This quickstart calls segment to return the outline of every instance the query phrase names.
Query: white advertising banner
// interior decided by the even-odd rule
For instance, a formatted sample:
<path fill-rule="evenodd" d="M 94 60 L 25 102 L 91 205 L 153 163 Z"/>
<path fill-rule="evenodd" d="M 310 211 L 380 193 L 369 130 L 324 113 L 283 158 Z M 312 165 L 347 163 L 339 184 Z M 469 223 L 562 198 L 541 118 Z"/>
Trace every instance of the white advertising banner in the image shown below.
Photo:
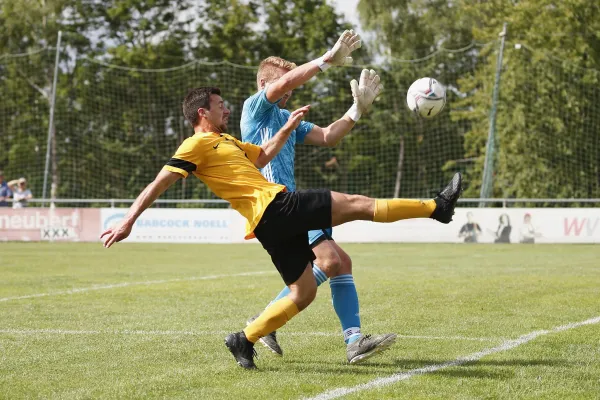
<path fill-rule="evenodd" d="M 336 240 L 342 242 L 414 242 L 521 243 L 600 243 L 600 208 L 530 208 L 457 208 L 453 222 L 445 225 L 432 220 L 422 219 L 407 220 L 389 224 L 378 224 L 362 221 L 353 222 L 335 228 L 333 235 Z"/>
<path fill-rule="evenodd" d="M 600 208 L 553 208 L 549 209 L 535 208 L 457 208 L 454 221 L 447 225 L 428 219 L 416 219 L 387 224 L 380 224 L 364 221 L 356 221 L 334 228 L 333 237 L 337 242 L 391 242 L 426 243 L 430 242 L 465 243 L 600 243 Z M 175 209 L 153 208 L 145 211 L 135 224 L 131 235 L 126 241 L 135 242 L 210 243 L 240 243 L 257 242 L 244 240 L 245 220 L 237 211 L 230 209 Z M 105 229 L 121 220 L 126 213 L 126 209 L 101 209 L 101 229 Z"/>
<path fill-rule="evenodd" d="M 234 238 L 238 239 L 239 235 L 232 235 L 232 227 L 238 227 L 232 223 L 232 209 L 197 209 L 191 208 L 181 209 L 149 208 L 137 220 L 127 241 L 132 242 L 155 242 L 178 243 L 231 243 Z M 103 208 L 101 212 L 101 231 L 115 225 L 125 216 L 127 209 L 111 208 Z M 243 241 L 243 228 L 241 237 Z"/>

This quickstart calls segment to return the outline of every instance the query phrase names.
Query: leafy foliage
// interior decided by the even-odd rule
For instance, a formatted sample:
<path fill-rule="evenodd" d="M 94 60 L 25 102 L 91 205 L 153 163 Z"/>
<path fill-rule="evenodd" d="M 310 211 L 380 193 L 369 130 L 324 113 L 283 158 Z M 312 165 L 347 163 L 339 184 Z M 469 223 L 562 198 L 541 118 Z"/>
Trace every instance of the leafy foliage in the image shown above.
<path fill-rule="evenodd" d="M 369 45 L 355 55 L 355 65 L 376 65 L 386 88 L 368 117 L 362 120 L 340 146 L 330 149 L 299 146 L 297 152 L 298 187 L 322 187 L 374 196 L 429 197 L 456 169 L 465 172 L 467 180 L 466 197 L 479 196 L 498 46 L 498 34 L 504 21 L 508 23 L 508 38 L 503 65 L 497 119 L 494 195 L 505 197 L 600 197 L 600 112 L 596 88 L 600 77 L 600 5 L 584 0 L 557 2 L 548 0 L 479 2 L 434 0 L 361 0 L 358 9 Z M 53 48 L 58 30 L 63 32 L 55 121 L 56 131 L 52 181 L 58 184 L 56 194 L 60 197 L 103 198 L 132 198 L 149 182 L 177 145 L 192 132 L 181 116 L 180 102 L 188 88 L 204 85 L 221 86 L 232 110 L 230 130 L 236 135 L 243 99 L 255 92 L 255 66 L 266 56 L 277 55 L 298 63 L 320 56 L 348 25 L 325 0 L 248 0 L 209 0 L 202 2 L 166 0 L 47 0 L 41 4 L 28 0 L 6 0 L 0 4 L 0 54 L 31 53 L 25 57 L 0 57 L 0 149 L 0 166 L 9 177 L 28 176 L 35 195 L 41 195 L 54 58 Z M 361 74 L 359 67 L 330 69 L 295 92 L 289 107 L 311 104 L 310 120 L 324 127 L 340 116 L 351 103 L 349 81 Z M 406 111 L 403 98 L 410 83 L 420 76 L 434 76 L 448 86 L 448 108 L 433 121 L 419 121 Z M 182 183 L 167 192 L 169 198 L 211 198 L 205 186 Z M 215 64 L 224 61 L 243 65 Z"/>

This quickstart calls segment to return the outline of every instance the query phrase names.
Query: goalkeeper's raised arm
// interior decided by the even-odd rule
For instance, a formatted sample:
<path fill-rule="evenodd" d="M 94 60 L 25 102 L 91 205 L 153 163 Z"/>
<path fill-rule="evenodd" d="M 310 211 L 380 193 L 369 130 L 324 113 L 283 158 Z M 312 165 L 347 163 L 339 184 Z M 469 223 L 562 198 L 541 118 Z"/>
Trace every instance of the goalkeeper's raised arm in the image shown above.
<path fill-rule="evenodd" d="M 373 70 L 363 69 L 359 81 L 353 80 L 350 83 L 352 94 L 354 100 L 353 104 L 343 117 L 335 121 L 328 126 L 323 128 L 315 125 L 304 139 L 304 143 L 326 147 L 331 147 L 337 145 L 352 129 L 361 116 L 369 110 L 371 105 L 383 89 L 381 84 L 379 75 Z"/>
<path fill-rule="evenodd" d="M 273 103 L 279 100 L 291 91 L 302 85 L 309 80 L 319 72 L 324 71 L 332 66 L 350 65 L 352 61 L 351 53 L 355 50 L 361 47 L 361 40 L 359 35 L 352 30 L 346 30 L 340 37 L 334 46 L 321 57 L 293 69 L 274 82 L 270 84 L 268 77 L 259 79 L 257 83 L 260 89 L 266 88 L 266 96 L 269 101 Z"/>

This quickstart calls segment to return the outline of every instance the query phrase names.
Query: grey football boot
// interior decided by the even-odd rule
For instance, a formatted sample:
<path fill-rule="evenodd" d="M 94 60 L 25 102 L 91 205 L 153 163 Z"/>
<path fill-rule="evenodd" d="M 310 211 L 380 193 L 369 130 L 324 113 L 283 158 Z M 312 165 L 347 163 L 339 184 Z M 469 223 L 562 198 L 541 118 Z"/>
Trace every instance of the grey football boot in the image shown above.
<path fill-rule="evenodd" d="M 253 358 L 257 356 L 252 342 L 248 341 L 243 331 L 230 334 L 225 338 L 225 344 L 240 366 L 246 369 L 257 369 Z"/>
<path fill-rule="evenodd" d="M 376 336 L 368 335 L 363 335 L 361 338 L 347 346 L 347 358 L 349 363 L 353 364 L 362 362 L 373 356 L 386 350 L 395 342 L 397 335 L 392 333 L 393 334 L 375 335 Z"/>
<path fill-rule="evenodd" d="M 283 356 L 283 351 L 277 341 L 276 335 L 276 331 L 274 331 L 269 334 L 259 339 L 260 342 L 271 351 L 279 356 Z M 248 325 L 261 315 L 257 314 L 249 319 L 246 324 Z"/>
<path fill-rule="evenodd" d="M 460 173 L 455 173 L 452 180 L 434 199 L 436 204 L 436 208 L 430 217 L 442 223 L 447 224 L 452 221 L 452 219 L 457 201 L 462 191 L 462 177 Z"/>

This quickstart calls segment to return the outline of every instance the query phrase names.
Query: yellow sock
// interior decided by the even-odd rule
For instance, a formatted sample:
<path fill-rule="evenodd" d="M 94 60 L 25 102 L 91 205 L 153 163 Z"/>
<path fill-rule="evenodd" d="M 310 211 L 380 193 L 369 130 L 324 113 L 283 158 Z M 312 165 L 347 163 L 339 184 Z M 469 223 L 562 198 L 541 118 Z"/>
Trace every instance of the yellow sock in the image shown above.
<path fill-rule="evenodd" d="M 299 313 L 298 308 L 294 302 L 287 297 L 284 297 L 271 305 L 254 321 L 244 329 L 245 336 L 250 342 L 255 343 L 262 337 L 280 328 L 292 318 Z"/>
<path fill-rule="evenodd" d="M 410 199 L 377 199 L 375 205 L 374 222 L 392 222 L 405 219 L 418 218 L 429 218 L 437 206 L 433 199 L 425 201 Z"/>

